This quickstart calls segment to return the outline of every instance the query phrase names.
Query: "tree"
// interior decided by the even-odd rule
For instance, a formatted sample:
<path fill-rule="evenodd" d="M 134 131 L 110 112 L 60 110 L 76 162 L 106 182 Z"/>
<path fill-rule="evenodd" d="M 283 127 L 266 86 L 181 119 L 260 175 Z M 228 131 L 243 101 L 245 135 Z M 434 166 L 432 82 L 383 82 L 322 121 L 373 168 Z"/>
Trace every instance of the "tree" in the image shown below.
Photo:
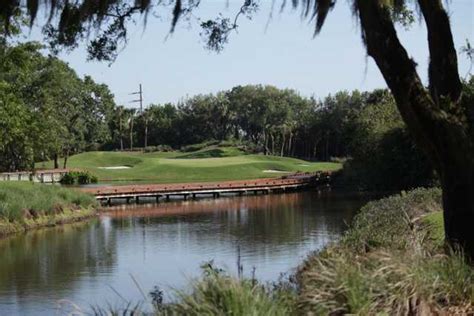
<path fill-rule="evenodd" d="M 407 8 L 404 0 L 352 0 L 354 12 L 360 22 L 362 37 L 369 55 L 374 59 L 395 99 L 399 111 L 411 134 L 430 159 L 439 175 L 443 192 L 443 204 L 446 238 L 453 245 L 462 246 L 467 254 L 474 258 L 474 231 L 471 226 L 474 221 L 474 132 L 473 123 L 474 104 L 463 102 L 461 84 L 457 66 L 457 57 L 448 15 L 441 0 L 415 0 L 427 28 L 430 57 L 429 74 L 429 88 L 424 87 L 416 69 L 416 65 L 400 42 L 395 27 L 396 20 L 406 16 Z M 153 1 L 131 1 L 83 0 L 74 5 L 68 2 L 31 0 L 27 3 L 32 22 L 40 5 L 50 6 L 60 17 L 58 27 L 49 27 L 48 35 L 55 40 L 53 44 L 72 47 L 89 33 L 88 25 L 95 25 L 103 30 L 88 45 L 91 56 L 98 59 L 112 59 L 121 41 L 126 39 L 126 23 L 136 13 L 148 13 Z M 235 19 L 220 18 L 203 22 L 204 34 L 208 35 L 208 47 L 219 50 L 228 40 L 229 34 L 236 29 L 238 16 L 251 14 L 257 5 L 254 0 L 245 0 Z M 305 16 L 315 17 L 316 33 L 320 31 L 329 12 L 335 6 L 336 0 L 303 0 L 291 2 L 295 6 L 301 5 Z M 171 1 L 173 8 L 172 30 L 181 17 L 191 12 L 200 2 L 191 0 L 185 1 Z M 0 13 L 7 25 L 15 10 L 20 7 L 20 1 L 9 1 L 1 6 Z"/>
<path fill-rule="evenodd" d="M 28 131 L 29 138 L 24 138 L 21 143 L 18 139 L 17 148 L 25 146 L 32 155 L 32 160 L 25 155 L 12 155 L 16 160 L 14 164 L 22 169 L 32 169 L 35 161 L 54 160 L 55 167 L 59 168 L 59 157 L 64 157 L 63 167 L 67 167 L 67 159 L 69 155 L 88 149 L 97 148 L 97 144 L 106 142 L 109 138 L 108 121 L 112 110 L 115 106 L 112 95 L 105 85 L 96 84 L 90 77 L 86 77 L 82 81 L 67 64 L 52 56 L 43 56 L 40 52 L 42 46 L 37 43 L 26 43 L 14 46 L 7 44 L 0 45 L 0 82 L 8 86 L 8 94 L 16 99 L 21 106 L 17 116 L 22 115 L 24 109 L 27 119 L 23 125 Z M 4 110 L 13 115 L 8 109 L 7 103 Z M 11 124 L 17 117 L 10 117 Z"/>
<path fill-rule="evenodd" d="M 31 116 L 26 106 L 12 93 L 8 84 L 4 82 L 0 82 L 0 170 L 11 171 L 15 171 L 28 169 L 32 169 L 34 162 L 34 156 L 32 148 L 32 136 L 34 129 Z"/>
<path fill-rule="evenodd" d="M 396 107 L 395 102 L 392 97 L 377 99 L 375 103 L 367 103 L 361 110 L 357 112 L 351 120 L 351 126 L 350 130 L 352 135 L 350 147 L 351 158 L 344 167 L 345 180 L 355 184 L 366 190 L 405 190 L 423 186 L 430 186 L 433 182 L 433 171 L 431 165 L 424 154 L 416 147 L 405 126 Z"/>

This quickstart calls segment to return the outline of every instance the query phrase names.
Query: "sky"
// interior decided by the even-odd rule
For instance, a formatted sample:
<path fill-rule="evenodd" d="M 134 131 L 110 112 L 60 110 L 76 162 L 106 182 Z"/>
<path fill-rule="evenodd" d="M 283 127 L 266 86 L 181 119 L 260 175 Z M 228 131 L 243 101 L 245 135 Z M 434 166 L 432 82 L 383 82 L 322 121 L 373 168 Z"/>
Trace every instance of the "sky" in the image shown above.
<path fill-rule="evenodd" d="M 238 33 L 232 34 L 229 42 L 221 53 L 210 52 L 204 48 L 204 43 L 199 35 L 200 29 L 197 19 L 180 23 L 173 34 L 169 35 L 170 17 L 155 18 L 150 15 L 145 29 L 141 21 L 129 28 L 130 40 L 113 65 L 102 62 L 88 62 L 84 43 L 71 53 L 62 53 L 58 56 L 69 63 L 79 75 L 91 75 L 96 82 L 107 84 L 114 95 L 117 103 L 131 107 L 137 105 L 129 102 L 135 98 L 130 93 L 136 91 L 141 82 L 144 92 L 144 104 L 175 102 L 194 95 L 226 90 L 238 85 L 255 84 L 265 84 L 298 90 L 303 96 L 323 97 L 341 90 L 369 90 L 387 87 L 373 60 L 366 55 L 357 23 L 350 11 L 347 2 L 340 0 L 329 16 L 321 33 L 313 38 L 314 25 L 301 18 L 299 12 L 289 9 L 280 14 L 278 1 L 270 21 L 271 0 L 262 0 L 260 9 L 251 20 L 240 19 Z M 474 45 L 474 0 L 452 0 L 448 7 L 451 19 L 455 45 L 458 51 L 468 38 Z M 419 74 L 426 83 L 428 58 L 425 24 L 416 22 L 409 31 L 399 28 L 399 36 L 410 54 L 418 64 Z M 230 0 L 227 8 L 225 0 L 203 0 L 193 15 L 202 19 L 216 17 L 219 13 L 231 17 L 237 12 L 242 0 Z M 470 63 L 465 56 L 459 56 L 459 71 L 463 77 L 469 69 Z M 39 38 L 37 29 L 32 31 L 31 39 Z"/>

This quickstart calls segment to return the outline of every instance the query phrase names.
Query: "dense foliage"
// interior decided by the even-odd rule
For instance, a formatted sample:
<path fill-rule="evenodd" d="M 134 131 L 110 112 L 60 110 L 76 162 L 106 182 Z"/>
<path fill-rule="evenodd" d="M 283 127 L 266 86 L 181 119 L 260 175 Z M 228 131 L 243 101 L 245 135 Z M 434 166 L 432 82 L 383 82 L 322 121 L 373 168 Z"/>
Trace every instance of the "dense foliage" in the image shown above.
<path fill-rule="evenodd" d="M 3 43 L 0 47 L 0 170 L 14 171 L 33 168 L 35 161 L 52 159 L 57 161 L 58 156 L 67 157 L 72 154 L 97 147 L 108 141 L 109 133 L 107 120 L 115 107 L 113 97 L 106 85 L 97 84 L 88 76 L 82 79 L 65 63 L 54 57 L 41 55 L 41 45 L 34 43 L 29 43 L 13 46 Z"/>
<path fill-rule="evenodd" d="M 82 185 L 87 184 L 96 183 L 98 182 L 98 178 L 90 173 L 86 171 L 68 171 L 61 179 L 61 184 L 70 185 L 78 184 Z"/>
<path fill-rule="evenodd" d="M 251 146 L 255 151 L 273 155 L 292 156 L 315 160 L 329 160 L 334 157 L 346 157 L 352 154 L 353 133 L 358 127 L 355 120 L 364 108 L 370 105 L 381 103 L 382 95 L 394 102 L 385 90 L 378 90 L 371 92 L 339 92 L 322 100 L 301 97 L 296 91 L 287 89 L 282 90 L 272 86 L 236 86 L 230 90 L 212 94 L 194 96 L 176 104 L 152 105 L 142 113 L 136 115 L 133 132 L 130 124 L 120 127 L 120 122 L 130 122 L 132 114 L 130 110 L 119 108 L 118 113 L 123 115 L 113 121 L 116 123 L 112 148 L 124 148 L 143 147 L 145 143 L 145 127 L 148 126 L 148 134 L 147 144 L 151 146 L 168 145 L 176 149 L 189 145 L 213 140 L 218 141 L 232 140 L 236 143 L 242 143 Z M 134 146 L 129 146 L 132 139 Z M 397 124 L 403 125 L 399 120 Z"/>

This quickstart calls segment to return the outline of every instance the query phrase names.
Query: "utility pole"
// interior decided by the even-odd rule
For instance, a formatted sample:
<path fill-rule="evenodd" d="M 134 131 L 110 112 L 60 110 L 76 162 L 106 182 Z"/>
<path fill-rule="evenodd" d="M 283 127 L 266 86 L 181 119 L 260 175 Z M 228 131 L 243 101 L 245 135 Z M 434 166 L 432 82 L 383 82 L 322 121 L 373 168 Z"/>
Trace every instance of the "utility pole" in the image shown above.
<path fill-rule="evenodd" d="M 143 97 L 142 84 L 139 84 L 139 91 L 137 91 L 129 94 L 132 95 L 139 95 L 139 99 L 131 101 L 131 103 L 139 103 L 140 105 L 139 113 L 142 113 L 143 109 Z"/>
<path fill-rule="evenodd" d="M 135 100 L 131 101 L 131 103 L 139 103 L 140 108 L 139 109 L 139 115 L 143 115 L 143 95 L 142 84 L 139 84 L 139 90 L 129 94 L 132 95 L 139 95 L 139 98 Z M 144 115 L 145 119 L 145 129 L 144 148 L 148 147 L 147 146 L 148 130 L 148 119 L 146 114 Z M 132 122 L 131 126 L 130 139 L 131 144 L 130 145 L 131 151 L 133 148 L 133 140 L 132 136 L 133 130 L 133 116 L 132 118 Z"/>

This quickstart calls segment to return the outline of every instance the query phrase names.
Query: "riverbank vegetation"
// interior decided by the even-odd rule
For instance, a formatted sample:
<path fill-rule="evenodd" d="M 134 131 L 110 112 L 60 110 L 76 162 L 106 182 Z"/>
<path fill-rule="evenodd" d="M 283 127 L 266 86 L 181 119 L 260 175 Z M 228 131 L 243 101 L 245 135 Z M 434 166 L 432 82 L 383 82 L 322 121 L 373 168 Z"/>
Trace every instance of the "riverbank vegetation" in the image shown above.
<path fill-rule="evenodd" d="M 64 188 L 58 186 L 35 184 L 27 182 L 0 182 L 0 236 L 18 232 L 22 232 L 34 228 L 59 224 L 77 221 L 93 215 L 97 205 L 94 197 L 77 191 Z"/>
<path fill-rule="evenodd" d="M 303 265 L 298 274 L 300 289 L 298 308 L 301 313 L 312 312 L 320 314 L 340 313 L 345 314 L 394 314 L 399 315 L 412 314 L 417 315 L 450 314 L 466 315 L 474 312 L 474 269 L 457 249 L 445 248 L 441 208 L 441 192 L 437 189 L 419 189 L 405 194 L 394 196 L 370 203 L 364 207 L 345 236 L 338 244 L 328 247 L 320 253 L 312 255 Z"/>
<path fill-rule="evenodd" d="M 262 284 L 253 278 L 234 277 L 210 264 L 203 265 L 203 276 L 193 282 L 186 291 L 177 293 L 175 301 L 168 303 L 163 303 L 163 293 L 158 288 L 151 295 L 156 315 L 339 315 L 347 314 L 366 315 L 433 315 L 451 314 L 468 315 L 474 312 L 474 269 L 460 251 L 446 247 L 441 208 L 441 191 L 437 189 L 417 189 L 413 191 L 371 202 L 362 208 L 350 228 L 339 242 L 330 245 L 321 251 L 310 255 L 299 268 L 295 276 L 286 281 L 282 281 L 271 284 Z M 140 310 L 144 305 L 138 305 L 133 311 Z M 99 308 L 95 311 L 99 314 L 103 311 Z"/>

